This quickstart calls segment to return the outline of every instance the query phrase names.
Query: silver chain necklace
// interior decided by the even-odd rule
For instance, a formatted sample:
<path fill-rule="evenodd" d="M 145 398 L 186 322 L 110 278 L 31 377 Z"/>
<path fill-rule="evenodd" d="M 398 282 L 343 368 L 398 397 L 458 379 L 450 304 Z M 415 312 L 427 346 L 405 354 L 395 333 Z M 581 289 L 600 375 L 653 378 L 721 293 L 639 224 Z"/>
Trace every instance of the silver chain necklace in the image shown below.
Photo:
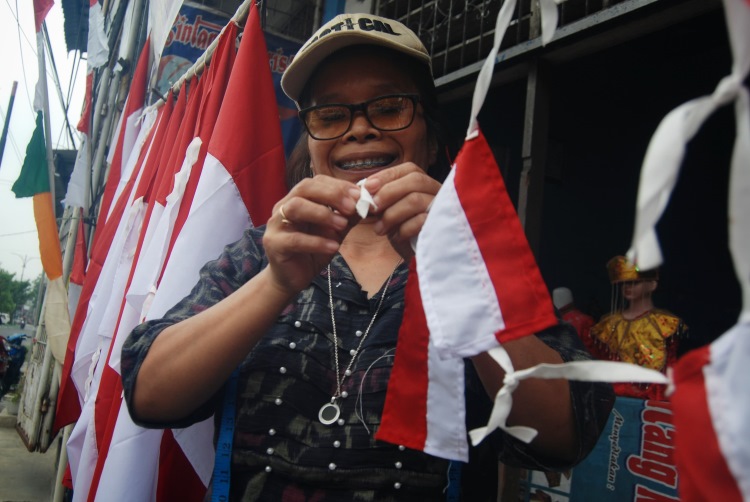
<path fill-rule="evenodd" d="M 392 278 L 402 261 L 400 258 L 396 265 L 386 281 L 375 311 L 365 331 L 362 335 L 357 348 L 350 351 L 352 358 L 342 374 L 340 370 L 338 352 L 338 341 L 334 311 L 331 278 L 331 268 L 330 263 L 327 268 L 328 280 L 329 304 L 331 315 L 332 327 L 332 331 L 334 342 L 334 356 L 336 380 L 337 385 L 336 392 L 331 398 L 330 401 L 322 406 L 319 411 L 319 419 L 322 424 L 326 425 L 330 425 L 337 421 L 341 411 L 338 402 L 341 398 L 346 398 L 348 394 L 341 390 L 344 380 L 352 374 L 351 369 L 359 354 L 364 342 L 367 337 L 374 322 L 379 313 Z"/>

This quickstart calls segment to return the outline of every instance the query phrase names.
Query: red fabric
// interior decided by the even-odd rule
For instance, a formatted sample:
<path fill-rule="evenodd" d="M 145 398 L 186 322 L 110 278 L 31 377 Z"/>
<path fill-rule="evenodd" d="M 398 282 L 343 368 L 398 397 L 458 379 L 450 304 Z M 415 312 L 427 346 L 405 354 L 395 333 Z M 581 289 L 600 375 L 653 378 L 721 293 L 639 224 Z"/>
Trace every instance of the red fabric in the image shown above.
<path fill-rule="evenodd" d="M 192 169 L 177 216 L 167 252 L 166 260 L 168 260 L 176 240 L 187 218 L 200 178 L 210 142 L 226 92 L 230 75 L 236 59 L 236 53 L 235 48 L 238 29 L 236 24 L 230 23 L 221 35 L 214 57 L 214 61 L 221 61 L 221 64 L 212 64 L 206 76 L 201 80 L 205 82 L 195 121 L 194 134 L 201 138 L 202 142 L 198 157 Z M 171 183 L 169 190 L 162 194 L 165 200 L 171 189 Z"/>
<path fill-rule="evenodd" d="M 205 87 L 204 82 L 208 78 L 202 78 L 194 89 L 184 117 L 179 123 L 179 130 L 174 132 L 181 137 L 176 143 L 176 147 L 171 149 L 168 163 L 157 165 L 159 181 L 152 182 L 143 179 L 136 193 L 136 197 L 143 196 L 148 205 L 125 291 L 129 289 L 140 255 L 148 226 L 155 204 L 159 203 L 165 206 L 167 193 L 162 192 L 173 188 L 174 175 L 180 170 L 187 147 L 192 140 L 197 118 L 200 114 L 200 108 Z M 93 501 L 96 495 L 98 484 L 104 465 L 116 424 L 121 402 L 120 396 L 122 392 L 120 375 L 108 363 L 104 368 L 98 392 L 95 413 L 95 430 L 99 447 L 99 455 L 88 499 Z M 225 66 L 227 64 L 220 49 L 222 45 L 220 41 L 212 68 Z M 192 196 L 190 200 L 183 199 L 189 208 Z M 233 44 L 236 29 L 231 34 Z M 107 359 L 107 364 L 111 356 L 111 347 Z M 120 310 L 121 317 L 125 299 Z M 159 194 L 164 193 L 160 201 Z"/>
<path fill-rule="evenodd" d="M 497 296 L 505 327 L 493 335 L 500 343 L 533 334 L 557 323 L 552 303 L 507 192 L 498 167 L 482 133 L 478 137 L 466 142 L 456 158 L 453 180 L 461 207 L 454 207 L 450 198 L 436 200 L 442 210 L 463 211 L 468 221 L 482 257 L 466 257 L 482 260 L 486 266 Z M 389 382 L 381 426 L 376 435 L 378 439 L 423 450 L 426 444 L 434 445 L 431 453 L 448 458 L 458 458 L 462 455 L 447 431 L 427 430 L 427 422 L 456 420 L 456 416 L 434 417 L 435 411 L 428 408 L 427 396 L 431 381 L 441 369 L 429 366 L 429 332 L 420 292 L 419 279 L 414 260 L 410 267 L 410 275 L 406 288 L 405 310 L 398 340 L 394 365 Z M 433 256 L 441 256 L 441 249 L 429 249 Z M 462 402 L 463 395 L 449 397 Z M 440 295 L 440 291 L 432 290 L 431 295 Z M 465 294 L 477 294 L 474 290 Z"/>
<path fill-rule="evenodd" d="M 729 470 L 718 442 L 709 409 L 703 371 L 704 367 L 710 363 L 710 345 L 687 353 L 675 365 L 673 374 L 675 391 L 671 398 L 674 415 L 673 419 L 676 430 L 675 441 L 675 458 L 679 476 L 679 494 L 681 502 L 700 502 L 708 500 L 727 502 L 742 502 L 742 497 L 735 479 Z"/>
<path fill-rule="evenodd" d="M 88 135 L 90 134 L 91 120 L 92 108 L 91 110 L 92 103 L 94 70 L 87 73 L 86 80 L 85 90 L 84 109 L 77 125 L 77 130 Z"/>
<path fill-rule="evenodd" d="M 502 343 L 538 332 L 557 323 L 552 302 L 527 241 L 522 227 L 490 148 L 480 130 L 479 137 L 466 142 L 456 158 L 455 185 L 460 201 L 480 250 L 494 287 L 505 323 L 505 329 L 495 334 L 497 340 Z"/>
<path fill-rule="evenodd" d="M 77 308 L 72 322 L 70 336 L 68 342 L 66 356 L 62 371 L 61 381 L 57 407 L 53 429 L 53 435 L 61 428 L 76 421 L 81 413 L 79 396 L 76 388 L 71 378 L 72 367 L 75 359 L 75 352 L 80 332 L 88 312 L 88 304 L 118 227 L 121 218 L 125 211 L 130 194 L 134 188 L 137 171 L 143 169 L 145 174 L 141 177 L 148 179 L 150 173 L 155 171 L 157 164 L 155 156 L 150 156 L 148 162 L 143 166 L 144 157 L 147 149 L 144 148 L 137 164 L 135 170 L 113 209 L 111 218 L 101 227 L 97 229 L 90 262 L 86 272 L 86 276 Z M 152 131 L 154 145 L 160 145 L 164 143 L 163 128 L 159 127 L 157 132 Z M 180 121 L 176 108 L 171 117 L 170 124 Z"/>
<path fill-rule="evenodd" d="M 237 56 L 236 67 L 228 86 L 225 101 L 234 105 L 222 107 L 208 149 L 221 163 L 233 177 L 252 219 L 253 226 L 265 224 L 270 217 L 273 205 L 287 193 L 284 176 L 285 157 L 276 100 L 262 97 L 276 96 L 270 71 L 258 71 L 259 68 L 268 68 L 268 55 L 264 36 L 261 29 L 257 9 L 251 8 Z M 242 138 L 238 139 L 237 131 L 242 131 Z"/>
<path fill-rule="evenodd" d="M 102 226 L 107 220 L 110 207 L 112 203 L 120 180 L 122 165 L 124 161 L 123 143 L 125 134 L 127 118 L 132 116 L 137 110 L 143 107 L 146 97 L 148 78 L 150 47 L 150 39 L 147 39 L 142 50 L 134 72 L 128 97 L 123 114 L 123 121 L 116 144 L 112 163 L 109 169 L 109 173 L 101 199 L 101 203 L 97 226 Z M 94 243 L 98 237 L 95 233 Z"/>
<path fill-rule="evenodd" d="M 186 502 L 202 502 L 207 489 L 196 474 L 193 468 L 175 439 L 171 430 L 166 429 L 162 438 L 156 498 L 156 502 L 169 502 L 173 501 Z"/>
<path fill-rule="evenodd" d="M 79 209 L 79 222 L 77 232 L 76 242 L 74 254 L 74 258 L 70 278 L 70 282 L 80 285 L 84 283 L 86 272 L 86 268 L 88 260 L 85 238 L 84 222 L 82 217 L 83 213 L 83 209 Z"/>
<path fill-rule="evenodd" d="M 42 23 L 43 23 L 46 16 L 54 4 L 54 0 L 34 0 L 35 29 L 37 33 L 41 30 Z"/>
<path fill-rule="evenodd" d="M 590 316 L 586 314 L 574 307 L 569 307 L 571 308 L 561 310 L 562 318 L 564 321 L 572 325 L 576 330 L 580 338 L 587 347 L 591 344 L 590 337 L 590 329 L 595 324 L 595 320 Z"/>
<path fill-rule="evenodd" d="M 379 431 L 375 436 L 379 439 L 423 451 L 427 435 L 427 391 L 429 383 L 428 374 L 428 354 L 429 332 L 422 304 L 416 272 L 416 260 L 412 259 L 409 268 L 410 278 L 407 282 L 405 290 L 405 303 L 403 319 L 399 332 L 394 365 L 391 374 Z M 381 431 L 388 432 L 381 435 Z"/>

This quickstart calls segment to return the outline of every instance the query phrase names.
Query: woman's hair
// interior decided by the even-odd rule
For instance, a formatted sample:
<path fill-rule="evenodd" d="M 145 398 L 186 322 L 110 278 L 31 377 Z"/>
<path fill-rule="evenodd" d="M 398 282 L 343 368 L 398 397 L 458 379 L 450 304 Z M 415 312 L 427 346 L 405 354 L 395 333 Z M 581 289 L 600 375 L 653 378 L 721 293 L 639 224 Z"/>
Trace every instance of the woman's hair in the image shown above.
<path fill-rule="evenodd" d="M 428 141 L 433 144 L 437 153 L 435 163 L 427 168 L 428 174 L 439 181 L 443 180 L 447 175 L 450 169 L 450 160 L 448 155 L 438 107 L 437 93 L 431 73 L 427 66 L 399 52 L 375 46 L 351 46 L 334 53 L 338 55 L 350 50 L 360 52 L 367 49 L 379 54 L 387 53 L 389 60 L 393 62 L 409 75 L 415 84 L 419 93 L 427 129 Z M 308 133 L 304 129 L 287 162 L 286 175 L 287 187 L 290 189 L 304 178 L 312 176 L 311 161 L 308 145 Z M 310 78 L 300 97 L 299 103 L 302 108 L 309 106 L 311 102 L 310 89 L 309 83 L 314 80 L 317 71 Z M 319 67 L 324 67 L 325 61 Z"/>

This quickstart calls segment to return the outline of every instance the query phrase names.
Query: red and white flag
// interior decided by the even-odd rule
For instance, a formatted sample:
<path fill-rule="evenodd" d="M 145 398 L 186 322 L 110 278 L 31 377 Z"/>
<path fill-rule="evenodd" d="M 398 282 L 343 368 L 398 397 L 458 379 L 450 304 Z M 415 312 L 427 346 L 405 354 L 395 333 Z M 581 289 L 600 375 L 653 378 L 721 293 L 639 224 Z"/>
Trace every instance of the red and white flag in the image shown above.
<path fill-rule="evenodd" d="M 468 446 L 465 426 L 463 358 L 499 347 L 501 343 L 533 334 L 557 323 L 551 300 L 488 144 L 479 132 L 476 137 L 465 142 L 449 175 L 435 199 L 417 244 L 416 263 L 406 287 L 406 305 L 381 425 L 376 438 L 444 457 L 468 461 Z"/>
<path fill-rule="evenodd" d="M 502 344 L 540 331 L 557 323 L 552 303 L 490 148 L 480 130 L 476 119 L 488 91 L 497 53 L 511 18 L 515 2 L 504 2 L 496 22 L 494 45 L 478 76 L 466 140 L 448 177 L 435 198 L 416 245 L 416 267 L 412 262 L 410 279 L 406 287 L 406 304 L 381 424 L 376 438 L 410 447 L 444 458 L 468 461 L 468 444 L 465 426 L 464 359 L 486 351 L 505 372 L 505 380 L 494 400 L 494 406 L 487 425 L 469 432 L 475 445 L 497 428 L 525 442 L 530 442 L 538 431 L 525 426 L 508 426 L 506 422 L 512 406 L 512 394 L 521 380 L 528 378 L 565 378 L 589 381 L 603 380 L 652 381 L 665 382 L 665 377 L 657 372 L 622 363 L 586 361 L 554 365 L 544 364 L 516 371 Z M 546 1 L 541 15 L 554 18 L 543 21 L 548 41 L 554 33 L 557 12 L 553 2 Z"/>
<path fill-rule="evenodd" d="M 644 269 L 656 267 L 663 262 L 655 228 L 671 196 L 688 143 L 710 115 L 723 106 L 733 102 L 736 122 L 735 137 L 730 174 L 728 222 L 729 247 L 742 294 L 742 309 L 737 325 L 709 345 L 688 353 L 679 359 L 673 369 L 673 393 L 670 397 L 673 407 L 675 429 L 675 459 L 678 471 L 680 500 L 691 502 L 707 500 L 735 501 L 750 500 L 750 400 L 747 368 L 750 363 L 750 169 L 750 92 L 745 84 L 750 73 L 750 3 L 746 0 L 724 0 L 725 17 L 733 58 L 732 73 L 720 81 L 712 95 L 696 98 L 674 109 L 661 122 L 650 142 L 642 167 L 636 212 L 636 223 L 629 257 Z"/>
<path fill-rule="evenodd" d="M 134 425 L 121 401 L 120 360 L 121 345 L 132 329 L 144 320 L 149 308 L 149 300 L 156 292 L 163 267 L 168 255 L 169 244 L 179 230 L 175 222 L 182 207 L 189 208 L 192 196 L 187 190 L 190 180 L 199 178 L 208 140 L 211 136 L 234 61 L 237 26 L 232 22 L 223 30 L 209 70 L 191 92 L 195 99 L 191 117 L 184 121 L 182 145 L 189 141 L 182 163 L 174 173 L 167 163 L 166 174 L 156 189 L 148 224 L 143 230 L 141 245 L 136 253 L 137 261 L 132 273 L 117 329 L 100 385 L 95 418 L 97 430 L 104 429 L 103 439 L 99 444 L 99 459 L 91 488 L 91 499 L 105 497 L 109 500 L 124 500 L 130 497 L 147 497 L 157 489 L 157 482 L 170 497 L 186 500 L 197 497 L 206 486 L 192 469 L 185 469 L 186 462 L 178 462 L 175 457 L 182 452 L 168 443 L 174 443 L 169 434 L 162 437 L 162 431 L 150 431 Z M 139 472 L 137 484 L 121 476 L 122 471 Z M 176 451 L 169 463 L 159 462 L 166 449 Z M 211 435 L 202 435 L 207 441 L 206 448 L 212 449 Z M 123 436 L 129 438 L 124 442 L 120 441 Z"/>
<path fill-rule="evenodd" d="M 270 73 L 257 68 L 268 68 L 267 53 L 256 10 L 252 7 L 224 101 L 212 136 L 211 107 L 222 102 L 217 88 L 212 89 L 214 102 L 204 99 L 200 131 L 211 139 L 199 179 L 195 178 L 195 193 L 189 213 L 181 209 L 177 214 L 171 209 L 163 210 L 161 228 L 166 228 L 165 222 L 172 224 L 171 237 L 155 232 L 149 237 L 150 244 L 167 263 L 160 282 L 152 273 L 160 271 L 158 266 L 149 266 L 145 254 L 138 260 L 151 270 L 148 278 L 139 275 L 137 265 L 126 303 L 129 319 L 140 305 L 139 318 L 148 308 L 148 298 L 156 293 L 146 318 L 159 317 L 186 294 L 198 278 L 198 271 L 205 262 L 217 256 L 225 245 L 239 238 L 252 221 L 264 223 L 270 214 L 271 207 L 285 192 L 283 177 L 284 154 Z M 141 429 L 132 423 L 125 407 L 120 403 L 113 403 L 111 414 L 117 409 L 118 417 L 112 430 L 105 461 L 97 465 L 98 487 L 88 498 L 106 500 L 174 500 L 177 493 L 180 500 L 201 500 L 209 481 L 213 462 L 213 422 L 208 420 L 184 430 L 163 431 Z M 106 371 L 119 371 L 118 345 L 129 332 L 124 328 L 118 331 Z M 221 64 L 218 48 L 211 68 L 228 69 L 232 64 Z M 226 46 L 233 48 L 235 39 L 230 28 Z M 164 256 L 164 243 L 173 243 L 174 248 Z M 185 283 L 184 276 L 189 284 L 186 291 L 174 285 Z M 218 213 L 224 225 L 214 226 Z M 189 181 L 183 197 L 188 200 Z M 163 201 L 169 207 L 171 194 Z M 121 476 L 124 469 L 130 473 L 128 477 Z M 200 157 L 193 169 L 199 168 Z M 235 141 L 240 134 L 244 141 Z"/>

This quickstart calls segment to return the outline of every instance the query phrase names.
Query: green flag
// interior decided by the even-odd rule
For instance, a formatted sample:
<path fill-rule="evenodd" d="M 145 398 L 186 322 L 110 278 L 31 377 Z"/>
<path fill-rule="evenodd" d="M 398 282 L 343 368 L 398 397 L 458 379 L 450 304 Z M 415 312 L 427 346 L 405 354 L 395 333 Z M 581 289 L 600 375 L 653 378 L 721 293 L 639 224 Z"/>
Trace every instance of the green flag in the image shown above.
<path fill-rule="evenodd" d="M 37 112 L 36 125 L 30 142 L 27 147 L 26 154 L 20 175 L 14 184 L 11 189 L 15 194 L 17 198 L 30 197 L 39 193 L 50 192 L 50 188 L 47 164 L 42 112 Z"/>

